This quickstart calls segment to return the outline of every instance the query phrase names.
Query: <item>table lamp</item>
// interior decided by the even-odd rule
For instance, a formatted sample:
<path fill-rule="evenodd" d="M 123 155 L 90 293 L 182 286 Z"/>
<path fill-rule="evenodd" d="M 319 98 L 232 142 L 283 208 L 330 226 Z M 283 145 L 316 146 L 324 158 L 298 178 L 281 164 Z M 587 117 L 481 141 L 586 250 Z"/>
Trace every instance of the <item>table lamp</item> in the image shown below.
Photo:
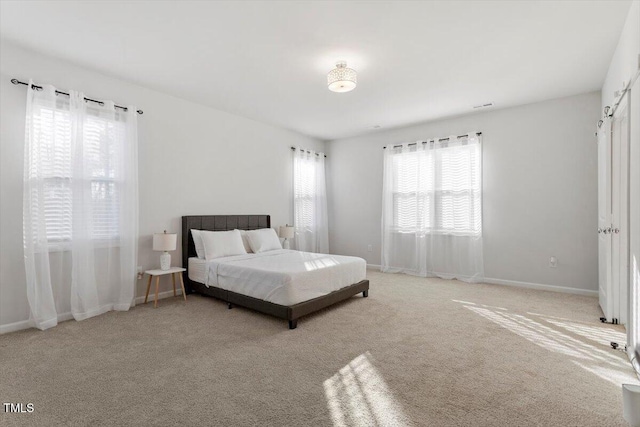
<path fill-rule="evenodd" d="M 153 236 L 153 251 L 163 251 L 160 257 L 160 270 L 169 270 L 171 265 L 171 256 L 168 251 L 176 250 L 177 234 L 173 233 L 167 233 L 165 229 L 163 233 L 155 233 Z"/>
<path fill-rule="evenodd" d="M 279 237 L 284 238 L 283 247 L 285 249 L 289 249 L 290 247 L 289 240 L 287 239 L 290 239 L 294 237 L 294 228 L 295 227 L 286 225 L 284 226 L 280 226 L 279 229 Z"/>

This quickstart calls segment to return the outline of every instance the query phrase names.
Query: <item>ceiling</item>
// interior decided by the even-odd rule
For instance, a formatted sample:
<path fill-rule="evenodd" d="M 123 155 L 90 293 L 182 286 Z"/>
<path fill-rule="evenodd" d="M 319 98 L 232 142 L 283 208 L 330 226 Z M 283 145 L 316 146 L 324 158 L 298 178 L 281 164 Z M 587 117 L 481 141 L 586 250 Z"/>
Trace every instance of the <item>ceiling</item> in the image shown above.
<path fill-rule="evenodd" d="M 473 112 L 472 106 L 493 102 L 499 108 L 598 90 L 602 85 L 631 1 L 556 1 L 308 2 L 271 2 L 137 1 L 83 2 L 50 0 L 46 1 L 2 1 L 0 8 L 0 36 L 23 46 L 163 92 L 325 140 L 372 132 L 374 127 L 388 128 Z M 326 88 L 326 74 L 339 59 L 358 71 L 358 87 L 350 93 L 333 93 Z"/>

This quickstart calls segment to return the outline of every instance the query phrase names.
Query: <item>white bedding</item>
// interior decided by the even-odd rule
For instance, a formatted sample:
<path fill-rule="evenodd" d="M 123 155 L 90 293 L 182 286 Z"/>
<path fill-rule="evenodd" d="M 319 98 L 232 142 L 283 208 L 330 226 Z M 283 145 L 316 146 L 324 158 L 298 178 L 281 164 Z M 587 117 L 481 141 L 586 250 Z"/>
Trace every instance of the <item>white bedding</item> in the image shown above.
<path fill-rule="evenodd" d="M 354 257 L 311 253 L 282 249 L 259 253 L 224 257 L 206 261 L 195 258 L 189 258 L 189 278 L 209 286 L 213 286 L 281 305 L 292 305 L 315 298 L 356 283 L 366 278 L 366 260 Z M 207 271 L 206 280 L 203 274 L 203 270 Z"/>
<path fill-rule="evenodd" d="M 195 281 L 199 283 L 206 284 L 208 275 L 208 266 L 209 262 L 204 259 L 201 259 L 196 257 L 192 257 L 188 259 L 188 276 L 190 280 Z"/>

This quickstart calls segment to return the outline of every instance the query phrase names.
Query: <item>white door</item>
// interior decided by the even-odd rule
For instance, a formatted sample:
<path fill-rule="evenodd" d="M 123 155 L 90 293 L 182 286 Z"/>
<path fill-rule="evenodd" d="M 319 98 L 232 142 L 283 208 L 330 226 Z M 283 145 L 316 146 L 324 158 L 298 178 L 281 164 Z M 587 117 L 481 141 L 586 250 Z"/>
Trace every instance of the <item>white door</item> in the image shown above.
<path fill-rule="evenodd" d="M 626 324 L 628 311 L 629 237 L 629 149 L 629 136 L 628 103 L 629 97 L 625 95 L 615 112 L 612 123 L 612 184 L 611 251 L 612 292 L 610 296 L 613 301 L 613 317 L 618 318 L 620 324 Z"/>
<path fill-rule="evenodd" d="M 635 356 L 635 352 L 640 353 L 640 79 L 637 79 L 631 88 L 629 112 L 630 121 L 629 176 L 629 213 L 630 239 L 629 248 L 630 252 L 629 291 L 629 321 L 627 325 L 629 356 Z M 640 360 L 636 359 L 636 367 L 638 376 L 640 377 Z"/>
<path fill-rule="evenodd" d="M 598 130 L 598 224 L 599 284 L 599 302 L 605 317 L 610 323 L 614 317 L 612 293 L 611 256 L 611 234 L 609 231 L 611 227 L 611 124 L 610 118 L 605 118 L 602 124 Z"/>

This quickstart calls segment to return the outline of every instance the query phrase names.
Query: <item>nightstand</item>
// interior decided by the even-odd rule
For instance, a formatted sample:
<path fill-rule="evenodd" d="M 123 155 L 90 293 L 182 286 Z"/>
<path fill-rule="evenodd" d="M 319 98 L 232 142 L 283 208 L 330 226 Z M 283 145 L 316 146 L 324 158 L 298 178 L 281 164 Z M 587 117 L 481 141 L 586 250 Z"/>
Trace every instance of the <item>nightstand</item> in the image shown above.
<path fill-rule="evenodd" d="M 158 269 L 154 270 L 148 270 L 144 272 L 149 276 L 146 293 L 144 303 L 147 303 L 149 293 L 153 277 L 156 277 L 155 292 L 154 308 L 157 307 L 158 299 L 159 284 L 160 276 L 167 275 L 171 274 L 173 285 L 173 290 L 174 296 L 177 296 L 176 289 L 176 280 L 175 275 L 177 274 L 179 276 L 183 297 L 186 302 L 186 294 L 184 286 L 182 271 L 183 272 L 187 270 L 185 268 L 177 267 L 172 267 L 167 270 L 162 270 Z"/>

